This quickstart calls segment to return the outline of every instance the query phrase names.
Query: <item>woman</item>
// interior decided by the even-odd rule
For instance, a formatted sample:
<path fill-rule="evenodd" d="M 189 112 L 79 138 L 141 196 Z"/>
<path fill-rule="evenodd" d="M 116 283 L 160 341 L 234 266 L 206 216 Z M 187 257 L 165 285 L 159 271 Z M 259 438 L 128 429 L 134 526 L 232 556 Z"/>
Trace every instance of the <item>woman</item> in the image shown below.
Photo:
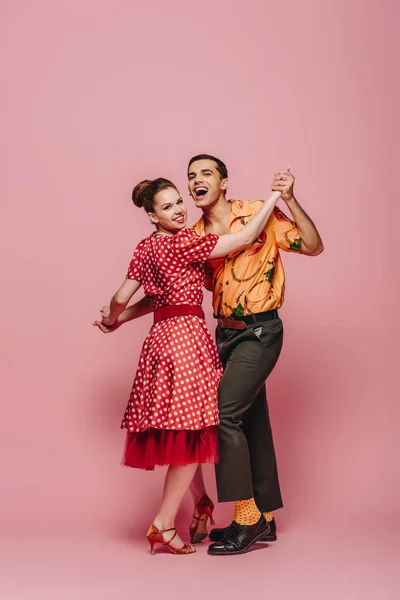
<path fill-rule="evenodd" d="M 175 517 L 184 495 L 191 484 L 198 489 L 204 489 L 201 471 L 196 468 L 201 464 L 218 462 L 217 427 L 218 423 L 217 392 L 222 370 L 215 345 L 206 326 L 201 306 L 203 297 L 204 269 L 206 259 L 222 257 L 250 245 L 264 227 L 279 197 L 279 193 L 272 193 L 262 208 L 240 232 L 219 236 L 212 233 L 200 238 L 192 229 L 186 228 L 186 208 L 176 186 L 168 180 L 161 178 L 151 181 L 143 181 L 134 188 L 132 198 L 135 205 L 144 208 L 157 231 L 139 243 L 132 258 L 125 281 L 112 298 L 109 309 L 104 309 L 102 321 L 93 323 L 105 331 L 115 329 L 127 319 L 128 311 L 124 311 L 129 301 L 142 285 L 146 296 L 150 296 L 154 312 L 154 324 L 144 343 L 130 398 L 121 426 L 128 431 L 123 463 L 134 468 L 152 469 L 157 465 L 168 465 L 162 502 L 157 514 L 147 533 L 153 554 L 156 543 L 165 544 L 173 554 L 187 554 L 195 552 L 194 546 L 182 542 L 174 526 Z M 194 523 L 191 532 L 192 541 L 205 538 L 207 517 L 212 517 L 213 504 L 205 494 L 197 505 L 197 519 L 201 521 L 202 528 Z"/>

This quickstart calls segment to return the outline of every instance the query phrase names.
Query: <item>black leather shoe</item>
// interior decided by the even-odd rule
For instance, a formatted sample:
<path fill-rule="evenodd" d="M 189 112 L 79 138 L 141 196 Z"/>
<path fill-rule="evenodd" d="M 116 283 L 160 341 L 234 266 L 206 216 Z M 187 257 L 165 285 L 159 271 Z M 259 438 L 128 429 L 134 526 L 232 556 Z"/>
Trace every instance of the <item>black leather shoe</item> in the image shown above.
<path fill-rule="evenodd" d="M 250 526 L 242 525 L 234 521 L 232 523 L 227 529 L 220 542 L 211 544 L 208 549 L 208 554 L 216 556 L 244 554 L 249 551 L 252 545 L 270 532 L 270 526 L 266 521 L 264 515 L 262 515 L 256 524 Z"/>
<path fill-rule="evenodd" d="M 270 532 L 258 540 L 264 542 L 273 542 L 277 540 L 276 525 L 275 519 L 273 517 L 272 521 L 268 522 L 270 528 Z M 225 532 L 228 531 L 229 527 L 224 528 L 215 528 L 210 531 L 209 537 L 213 542 L 217 542 L 221 541 Z"/>

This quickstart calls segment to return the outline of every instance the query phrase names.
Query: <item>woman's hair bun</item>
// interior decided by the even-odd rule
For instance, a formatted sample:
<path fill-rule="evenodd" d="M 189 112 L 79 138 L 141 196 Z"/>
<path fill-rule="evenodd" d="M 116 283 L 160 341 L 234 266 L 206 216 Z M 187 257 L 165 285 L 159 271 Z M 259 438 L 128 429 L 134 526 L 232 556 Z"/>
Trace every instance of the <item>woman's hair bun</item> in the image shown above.
<path fill-rule="evenodd" d="M 135 206 L 142 208 L 146 199 L 146 192 L 147 188 L 151 185 L 152 181 L 150 180 L 143 180 L 137 184 L 134 188 L 132 192 L 132 199 Z"/>
<path fill-rule="evenodd" d="M 143 180 L 135 186 L 132 192 L 132 199 L 135 206 L 144 208 L 147 213 L 153 212 L 155 196 L 162 191 L 171 188 L 177 190 L 176 186 L 169 180 L 164 178 L 159 178 L 152 180 Z"/>

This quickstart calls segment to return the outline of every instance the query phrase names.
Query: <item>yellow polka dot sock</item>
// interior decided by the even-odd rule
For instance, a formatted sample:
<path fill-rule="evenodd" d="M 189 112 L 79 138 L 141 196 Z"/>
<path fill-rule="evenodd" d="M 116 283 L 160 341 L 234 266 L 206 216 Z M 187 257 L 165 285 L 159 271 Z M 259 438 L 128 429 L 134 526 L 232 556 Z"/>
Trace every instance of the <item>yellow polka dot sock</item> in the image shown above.
<path fill-rule="evenodd" d="M 271 522 L 273 519 L 273 514 L 270 512 L 265 512 L 263 513 L 265 518 L 267 522 Z"/>
<path fill-rule="evenodd" d="M 234 515 L 234 521 L 242 525 L 253 525 L 259 521 L 261 514 L 253 498 L 247 500 L 239 501 L 235 502 Z"/>

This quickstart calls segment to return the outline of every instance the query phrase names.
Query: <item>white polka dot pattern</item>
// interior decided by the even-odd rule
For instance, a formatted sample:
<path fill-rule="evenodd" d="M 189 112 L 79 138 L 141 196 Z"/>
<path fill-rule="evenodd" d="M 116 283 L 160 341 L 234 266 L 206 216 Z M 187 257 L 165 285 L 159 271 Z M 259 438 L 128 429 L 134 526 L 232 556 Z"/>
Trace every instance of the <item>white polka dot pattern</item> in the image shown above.
<path fill-rule="evenodd" d="M 184 429 L 196 430 L 219 424 L 217 402 L 218 386 L 222 371 L 216 347 L 203 319 L 193 315 L 171 317 L 155 324 L 144 342 L 132 391 L 121 427 L 132 432 L 143 431 L 150 428 L 179 430 Z M 211 234 L 201 238 L 191 229 L 184 229 L 172 237 L 153 235 L 141 242 L 135 252 L 126 277 L 142 282 L 146 294 L 151 297 L 154 310 L 166 305 L 177 305 L 182 304 L 201 305 L 203 297 L 202 288 L 204 281 L 204 263 L 215 246 L 219 236 Z"/>
<path fill-rule="evenodd" d="M 201 238 L 191 229 L 183 229 L 174 236 L 153 235 L 141 241 L 135 251 L 128 270 L 127 278 L 136 280 L 142 283 L 146 295 L 151 297 L 154 311 L 168 304 L 202 304 L 205 262 L 217 243 L 219 237 L 211 233 Z"/>

